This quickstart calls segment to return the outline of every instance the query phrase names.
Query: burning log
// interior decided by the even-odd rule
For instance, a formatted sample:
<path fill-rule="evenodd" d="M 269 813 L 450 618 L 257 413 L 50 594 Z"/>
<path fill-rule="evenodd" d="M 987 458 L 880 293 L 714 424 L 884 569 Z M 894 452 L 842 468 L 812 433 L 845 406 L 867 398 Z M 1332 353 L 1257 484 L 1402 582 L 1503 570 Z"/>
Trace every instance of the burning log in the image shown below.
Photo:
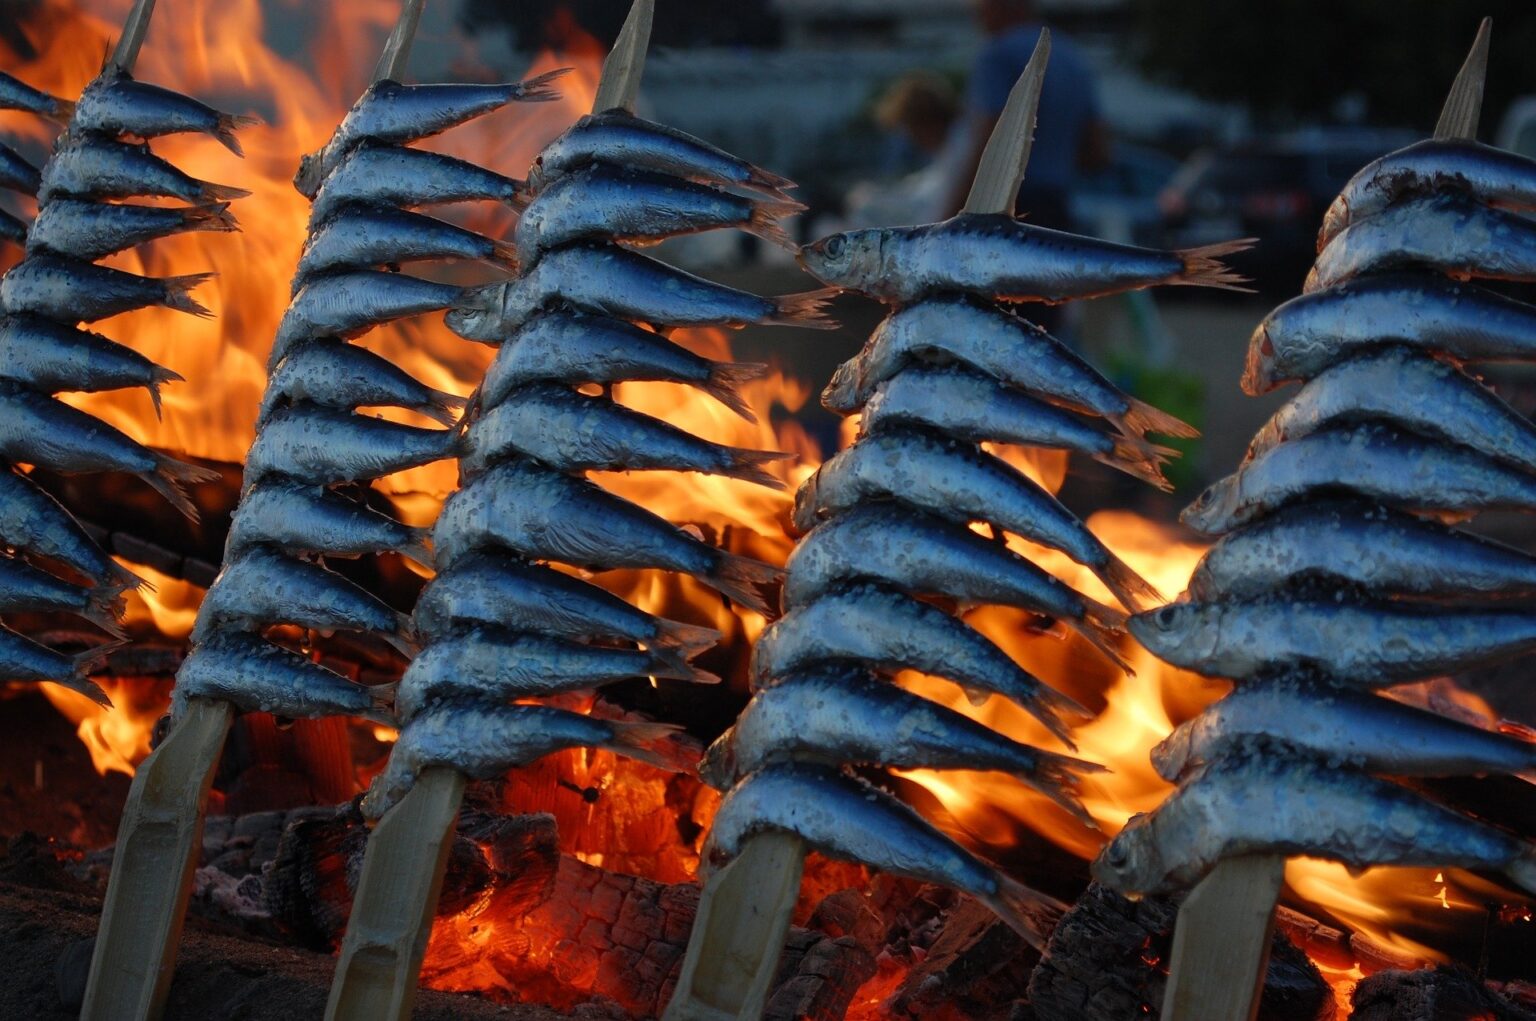
<path fill-rule="evenodd" d="M 1354 989 L 1350 1021 L 1536 1021 L 1536 1014 L 1499 995 L 1465 969 L 1448 967 L 1409 971 L 1386 970 L 1364 979 Z"/>

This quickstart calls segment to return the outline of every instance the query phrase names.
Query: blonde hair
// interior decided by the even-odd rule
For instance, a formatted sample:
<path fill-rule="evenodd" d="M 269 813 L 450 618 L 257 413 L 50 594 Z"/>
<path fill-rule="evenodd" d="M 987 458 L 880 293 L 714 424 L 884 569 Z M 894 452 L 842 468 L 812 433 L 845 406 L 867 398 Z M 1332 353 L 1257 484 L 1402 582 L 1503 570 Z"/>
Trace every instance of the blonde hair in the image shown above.
<path fill-rule="evenodd" d="M 947 79 L 931 71 L 915 71 L 905 74 L 890 85 L 876 102 L 873 113 L 876 123 L 886 130 L 905 128 L 916 123 L 937 122 L 947 126 L 957 116 L 959 105 L 955 89 Z"/>

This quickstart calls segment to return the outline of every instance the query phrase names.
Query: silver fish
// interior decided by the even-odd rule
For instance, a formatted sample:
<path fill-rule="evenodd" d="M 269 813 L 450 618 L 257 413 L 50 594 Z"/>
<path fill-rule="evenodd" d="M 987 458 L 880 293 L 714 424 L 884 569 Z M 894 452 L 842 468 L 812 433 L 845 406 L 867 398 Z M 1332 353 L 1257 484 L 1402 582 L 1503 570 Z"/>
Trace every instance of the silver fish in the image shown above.
<path fill-rule="evenodd" d="M 47 202 L 60 195 L 87 199 L 149 196 L 172 197 L 195 203 L 209 203 L 235 200 L 250 195 L 249 191 L 193 178 L 150 151 L 148 146 L 92 137 L 74 137 L 67 135 L 60 139 L 51 158 L 43 165 L 38 193 L 39 202 Z"/>
<path fill-rule="evenodd" d="M 584 116 L 543 149 L 529 171 L 529 188 L 537 194 L 560 176 L 595 162 L 659 172 L 698 182 L 730 186 L 780 199 L 788 198 L 784 192 L 795 187 L 791 181 L 752 164 L 682 131 L 637 117 L 619 109 Z"/>
<path fill-rule="evenodd" d="M 61 504 L 27 477 L 13 470 L 0 470 L 0 542 L 20 551 L 54 560 L 86 576 L 98 584 L 137 588 L 146 583 L 110 558 Z"/>
<path fill-rule="evenodd" d="M 14 149 L 0 142 L 0 187 L 35 196 L 41 184 L 40 171 Z"/>
<path fill-rule="evenodd" d="M 311 231 L 350 204 L 377 206 L 409 207 L 480 200 L 499 202 L 518 209 L 527 204 L 528 196 L 524 183 L 460 159 L 422 149 L 365 142 L 348 152 L 331 172 L 314 198 L 310 218 Z"/>
<path fill-rule="evenodd" d="M 893 428 L 865 438 L 824 462 L 796 493 L 792 523 L 801 534 L 810 531 L 821 519 L 841 514 L 868 500 L 890 499 L 960 524 L 982 521 L 1063 553 L 1091 569 L 1123 604 L 1130 608 L 1164 601 L 1161 594 L 1099 541 L 1074 514 L 1022 472 L 971 445 L 910 429 Z"/>
<path fill-rule="evenodd" d="M 519 218 L 515 233 L 518 257 L 526 268 L 535 264 L 543 252 L 580 240 L 614 240 L 643 243 L 720 228 L 735 227 L 780 247 L 796 250 L 779 220 L 804 208 L 799 202 L 744 197 L 715 187 L 649 171 L 594 164 L 561 175 L 539 192 Z"/>
<path fill-rule="evenodd" d="M 261 401 L 257 424 L 263 423 L 280 407 L 305 401 L 330 407 L 354 410 L 359 407 L 398 407 L 415 411 L 444 425 L 454 425 L 466 402 L 464 398 L 426 386 L 388 360 L 361 347 L 331 338 L 322 337 L 291 349 L 273 371 Z"/>
<path fill-rule="evenodd" d="M 1326 211 L 1318 238 L 1318 252 L 1349 225 L 1377 214 L 1405 196 L 1438 193 L 1464 194 L 1478 201 L 1512 209 L 1536 210 L 1536 160 L 1468 139 L 1432 139 L 1415 143 L 1372 161 L 1354 175 Z"/>
<path fill-rule="evenodd" d="M 1097 829 L 1077 799 L 1080 774 L 1104 771 L 1098 765 L 1021 744 L 957 712 L 906 691 L 859 668 L 827 664 L 797 672 L 757 691 L 733 725 L 710 746 L 699 769 L 701 780 L 723 791 L 752 773 L 777 762 L 802 761 L 875 765 L 895 769 L 940 769 L 993 770 L 1008 773 L 1048 797 L 1089 826 Z"/>
<path fill-rule="evenodd" d="M 941 295 L 898 309 L 881 322 L 859 353 L 839 368 L 821 396 L 824 407 L 848 415 L 863 407 L 877 387 L 912 365 L 937 360 L 959 362 L 1042 399 L 1077 412 L 1103 417 L 1129 436 L 1140 437 L 1151 432 L 1177 437 L 1196 437 L 1199 431 L 1178 419 L 1124 393 L 1076 353 L 1036 325 L 996 305 L 959 296 Z"/>
<path fill-rule="evenodd" d="M 1251 338 L 1242 385 L 1245 392 L 1255 396 L 1290 381 L 1310 379 L 1329 366 L 1360 351 L 1385 344 L 1409 346 L 1460 363 L 1536 361 L 1536 308 L 1486 289 L 1427 274 L 1371 276 L 1295 298 L 1275 308 L 1255 330 Z"/>
<path fill-rule="evenodd" d="M 239 631 L 222 631 L 208 635 L 192 647 L 177 674 L 172 701 L 172 718 L 182 715 L 190 698 L 205 698 L 228 702 L 245 712 L 264 712 L 291 719 L 349 715 L 393 726 L 395 719 L 389 709 L 396 685 L 365 686 L 354 682 L 303 655 L 274 644 L 255 634 Z"/>
<path fill-rule="evenodd" d="M 1316 501 L 1284 508 L 1225 536 L 1201 558 L 1186 591 L 1197 602 L 1255 598 L 1270 592 L 1315 580 L 1348 585 L 1373 594 L 1456 602 L 1474 598 L 1536 597 L 1536 558 L 1525 552 L 1398 511 L 1355 501 Z"/>
<path fill-rule="evenodd" d="M 100 705 L 111 708 L 111 700 L 87 674 L 101 665 L 109 652 L 122 644 L 119 640 L 102 644 L 72 655 L 58 652 L 4 627 L 0 627 L 0 677 L 17 682 L 53 682 L 85 695 Z"/>
<path fill-rule="evenodd" d="M 980 900 L 1039 951 L 1067 906 L 1026 887 L 971 854 L 902 803 L 872 785 L 826 767 L 796 764 L 771 766 L 753 774 L 727 794 L 716 815 L 701 854 L 700 873 L 705 876 L 736 858 L 751 837 L 768 830 L 793 834 L 828 857 L 862 863 L 891 874 L 958 889 Z"/>
<path fill-rule="evenodd" d="M 25 111 L 49 118 L 61 124 L 66 124 L 70 121 L 75 104 L 37 89 L 6 73 L 0 71 L 0 109 L 12 109 Z"/>
<path fill-rule="evenodd" d="M 1116 635 L 1123 633 L 1124 614 L 1084 596 L 1000 543 L 986 539 L 964 526 L 916 510 L 884 502 L 855 507 L 816 527 L 797 543 L 787 562 L 783 604 L 786 609 L 800 608 L 854 581 L 876 582 L 916 595 L 941 595 L 965 605 L 992 603 L 1019 608 L 1064 621 L 1119 667 L 1129 668 L 1114 646 Z"/>
<path fill-rule="evenodd" d="M 1381 421 L 1430 438 L 1442 439 L 1471 448 L 1495 459 L 1536 473 L 1536 426 L 1492 392 L 1452 365 L 1406 348 L 1396 347 L 1364 354 L 1335 365 L 1310 381 L 1260 428 L 1251 443 L 1245 459 L 1252 460 L 1284 442 L 1301 438 L 1326 427 L 1362 420 Z"/>
<path fill-rule="evenodd" d="M 995 442 L 1075 451 L 1168 491 L 1172 487 L 1160 470 L 1164 459 L 1171 451 L 1136 437 L 1105 431 L 1090 420 L 1007 387 L 986 375 L 959 367 L 937 368 L 913 367 L 880 384 L 866 402 L 860 422 L 861 438 L 895 425 L 926 427 L 952 438 L 976 443 Z"/>
<path fill-rule="evenodd" d="M 291 555 L 319 555 L 336 558 L 349 558 L 388 551 L 396 552 L 430 569 L 433 564 L 428 529 L 408 526 L 383 513 L 322 486 L 297 484 L 277 478 L 259 479 L 245 490 L 234 515 L 227 540 L 227 552 L 235 555 L 255 546 L 266 546 Z"/>
<path fill-rule="evenodd" d="M 324 567 L 253 547 L 226 560 L 199 609 L 191 637 L 194 646 L 224 628 L 259 632 L 274 624 L 289 624 L 321 632 L 350 631 L 373 633 L 409 658 L 413 654 L 411 617 L 392 609 L 363 588 Z"/>
<path fill-rule="evenodd" d="M 1472 450 L 1421 438 L 1379 424 L 1323 430 L 1275 447 L 1205 490 L 1180 516 L 1183 522 L 1206 535 L 1222 535 L 1277 509 L 1284 504 L 1331 491 L 1351 490 L 1366 498 L 1411 510 L 1464 513 L 1498 509 L 1536 511 L 1536 479 L 1520 470 L 1500 464 Z"/>
<path fill-rule="evenodd" d="M 372 266 L 396 266 L 408 262 L 450 259 L 478 260 L 515 268 L 519 261 L 514 245 L 494 240 L 435 217 L 399 209 L 362 206 L 351 206 L 336 213 L 309 234 L 292 283 L 295 294 L 313 275 Z"/>
<path fill-rule="evenodd" d="M 1180 725 L 1151 751 L 1152 763 L 1162 777 L 1173 783 L 1190 770 L 1225 756 L 1244 753 L 1259 743 L 1278 746 L 1333 764 L 1344 762 L 1374 773 L 1413 777 L 1438 777 L 1519 773 L 1536 770 L 1536 743 L 1487 730 L 1378 695 L 1283 677 L 1271 683 L 1245 683 L 1198 715 Z"/>
<path fill-rule="evenodd" d="M 784 482 L 763 467 L 794 456 L 783 452 L 732 447 L 707 441 L 654 417 L 633 411 L 604 396 L 586 396 L 555 384 L 532 384 L 511 394 L 474 422 L 465 434 L 459 465 L 464 478 L 474 477 L 499 460 L 522 455 L 563 471 L 605 470 L 628 471 L 662 470 L 721 475 L 778 490 L 786 488 Z"/>
<path fill-rule="evenodd" d="M 1131 617 L 1127 626 L 1139 642 L 1160 659 L 1204 676 L 1244 680 L 1306 670 L 1358 687 L 1377 688 L 1415 681 L 1495 663 L 1536 648 L 1536 612 L 1518 609 L 1479 609 L 1346 599 L 1325 594 L 1318 596 L 1273 596 L 1251 600 L 1214 603 L 1178 603 Z"/>
<path fill-rule="evenodd" d="M 252 446 L 244 468 L 247 482 L 273 474 L 316 485 L 328 485 L 372 479 L 453 457 L 457 441 L 457 431 L 419 428 L 337 409 L 306 403 L 272 411 Z"/>
<path fill-rule="evenodd" d="M 823 311 L 833 293 L 823 290 L 767 298 L 714 283 L 633 251 L 610 245 L 579 244 L 546 253 L 525 277 L 469 289 L 447 316 L 448 326 L 462 338 L 497 343 L 554 303 L 588 312 L 647 323 L 680 326 L 739 326 L 756 323 L 831 330 L 837 325 Z"/>
<path fill-rule="evenodd" d="M 550 85 L 572 69 L 562 68 L 520 82 L 489 84 L 461 84 L 445 83 L 406 85 L 387 79 L 375 82 L 353 105 L 322 149 L 302 158 L 293 184 L 306 198 L 313 198 L 327 178 L 349 151 L 367 139 L 387 143 L 404 143 L 428 137 L 515 102 L 545 102 L 561 98 Z"/>
<path fill-rule="evenodd" d="M 101 73 L 87 85 L 76 104 L 70 124 L 70 132 L 110 135 L 124 134 L 146 139 L 173 133 L 193 132 L 210 135 L 237 156 L 244 156 L 235 132 L 239 129 L 261 123 L 259 118 L 221 113 L 194 99 L 165 88 L 136 80 L 116 65 L 110 62 Z"/>
<path fill-rule="evenodd" d="M 160 386 L 168 382 L 183 381 L 181 374 L 157 365 L 132 349 L 98 334 L 34 315 L 17 314 L 0 317 L 0 376 L 41 392 L 89 392 L 142 387 L 149 392 L 158 418 L 161 410 Z"/>
<path fill-rule="evenodd" d="M 602 748 L 674 773 L 688 770 L 665 745 L 682 729 L 671 724 L 613 721 L 539 705 L 468 705 L 442 707 L 415 717 L 403 727 L 384 768 L 362 800 L 360 808 L 367 818 L 379 818 L 412 787 L 423 769 L 446 766 L 475 779 L 490 779 L 549 754 L 571 748 Z"/>
<path fill-rule="evenodd" d="M 980 632 L 937 608 L 906 595 L 869 585 L 860 585 L 832 593 L 804 607 L 794 609 L 766 629 L 752 650 L 751 675 L 754 688 L 816 663 L 831 660 L 855 660 L 883 672 L 911 669 L 946 679 L 962 687 L 975 702 L 984 702 L 990 694 L 999 694 L 1032 713 L 1069 747 L 1073 747 L 1061 714 L 1085 719 L 1088 714 L 1077 704 L 1034 677 Z"/>
<path fill-rule="evenodd" d="M 4 210 L 0 210 L 0 241 L 6 241 L 24 247 L 27 242 L 29 227 L 27 221 Z"/>
<path fill-rule="evenodd" d="M 1253 238 L 1177 251 L 1162 251 L 1136 247 L 1031 225 L 1006 214 L 962 214 L 940 223 L 910 227 L 871 228 L 834 233 L 800 250 L 800 264 L 825 284 L 854 290 L 891 303 L 907 303 L 940 292 L 960 292 L 1004 300 L 1057 302 L 1112 294 L 1164 284 L 1177 284 L 1244 290 L 1245 279 L 1227 268 L 1220 259 L 1251 247 Z"/>
<path fill-rule="evenodd" d="M 27 612 L 67 612 L 83 617 L 117 639 L 125 637 L 119 622 L 124 610 L 123 590 L 128 586 L 120 582 L 86 587 L 67 582 L 14 556 L 0 556 L 0 613 Z"/>
<path fill-rule="evenodd" d="M 1521 214 L 1491 208 L 1461 195 L 1443 194 L 1406 199 L 1367 219 L 1356 221 L 1332 239 L 1318 256 L 1303 285 L 1303 293 L 1310 293 L 1370 273 L 1422 265 L 1462 280 L 1470 277 L 1522 281 L 1536 280 L 1536 223 Z"/>
<path fill-rule="evenodd" d="M 1397 785 L 1356 771 L 1335 769 L 1312 761 L 1268 756 L 1243 756 L 1214 763 L 1178 788 L 1154 813 L 1136 815 L 1091 866 L 1095 879 L 1121 892 L 1136 895 L 1172 893 L 1189 888 L 1225 858 L 1248 854 L 1275 854 L 1326 858 L 1360 870 L 1377 864 L 1475 868 L 1502 872 L 1526 890 L 1536 891 L 1536 846 L 1427 799 Z"/>
<path fill-rule="evenodd" d="M 494 627 L 582 640 L 630 642 L 654 652 L 678 670 L 687 670 L 686 661 L 717 643 L 721 635 L 717 630 L 652 616 L 597 586 L 545 566 L 529 563 L 489 549 L 466 557 L 440 571 L 421 591 L 414 613 L 417 632 L 430 643 L 440 641 L 453 633 L 477 627 Z"/>
<path fill-rule="evenodd" d="M 396 705 L 401 720 L 407 722 L 436 703 L 457 698 L 502 702 L 594 688 L 619 681 L 643 677 L 666 678 L 706 684 L 720 683 L 719 677 L 652 651 L 596 646 L 534 634 L 520 634 L 498 629 L 476 628 L 427 645 L 410 664 L 400 682 Z"/>
<path fill-rule="evenodd" d="M 183 232 L 235 232 L 239 226 L 225 203 L 187 208 L 173 208 L 101 203 L 59 198 L 43 204 L 29 232 L 27 245 L 29 254 L 50 253 L 90 262 L 116 252 L 160 238 Z"/>
<path fill-rule="evenodd" d="M 218 479 L 218 471 L 179 461 L 143 445 L 87 412 L 80 411 L 50 396 L 14 387 L 0 390 L 0 457 L 11 462 L 38 465 L 63 474 L 117 471 L 135 475 L 157 491 L 190 521 L 197 522 L 201 515 L 182 487 Z"/>
<path fill-rule="evenodd" d="M 267 368 L 270 373 L 295 345 L 303 341 L 324 336 L 334 336 L 350 339 L 386 322 L 448 308 L 460 299 L 463 289 L 402 274 L 367 270 L 356 270 L 310 278 L 292 299 L 281 320 L 270 354 Z"/>
<path fill-rule="evenodd" d="M 618 319 L 575 312 L 553 311 L 534 317 L 503 341 L 481 383 L 475 403 L 486 410 L 500 404 L 512 390 L 533 382 L 594 383 L 605 386 L 622 381 L 656 381 L 680 383 L 696 387 L 752 423 L 757 420 L 740 391 L 741 385 L 767 375 L 767 364 L 717 362 L 701 357 L 657 334 Z"/>
<path fill-rule="evenodd" d="M 38 254 L 25 259 L 0 278 L 0 301 L 8 313 L 33 313 L 65 323 L 87 322 L 150 306 L 164 306 L 203 318 L 213 314 L 190 295 L 191 290 L 217 274 L 201 273 L 169 277 L 147 277 L 75 259 Z"/>
<path fill-rule="evenodd" d="M 782 578 L 779 568 L 714 547 L 653 513 L 590 482 L 526 462 L 513 461 L 497 464 L 446 499 L 433 532 L 438 566 L 447 567 L 474 550 L 497 545 L 531 559 L 546 559 L 595 570 L 627 568 L 668 570 L 689 574 L 741 605 L 767 615 L 772 614 L 764 591 Z"/>

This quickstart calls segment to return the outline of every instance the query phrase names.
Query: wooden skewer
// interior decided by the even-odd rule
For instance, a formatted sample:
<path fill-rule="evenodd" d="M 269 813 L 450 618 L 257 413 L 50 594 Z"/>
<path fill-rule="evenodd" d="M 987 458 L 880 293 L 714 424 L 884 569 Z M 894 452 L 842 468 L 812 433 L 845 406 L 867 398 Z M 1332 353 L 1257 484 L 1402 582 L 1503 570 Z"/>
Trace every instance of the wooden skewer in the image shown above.
<path fill-rule="evenodd" d="M 592 107 L 593 114 L 620 108 L 634 114 L 639 85 L 643 74 L 654 12 L 654 0 L 635 0 L 611 50 L 605 59 Z"/>
<path fill-rule="evenodd" d="M 378 82 L 384 80 L 399 81 L 404 72 L 424 5 L 425 0 L 406 0 L 396 24 L 386 42 L 374 72 L 373 81 Z"/>
<path fill-rule="evenodd" d="M 1192 890 L 1178 912 L 1170 963 L 1170 974 L 1161 1011 L 1162 1021 L 1252 1021 L 1257 1015 L 1273 933 L 1276 906 L 1286 861 L 1282 856 L 1256 855 L 1224 860 Z"/>
<path fill-rule="evenodd" d="M 663 1016 L 663 1021 L 759 1021 L 782 950 L 790 916 L 798 897 L 806 845 L 796 837 L 770 831 L 751 838 L 735 861 L 711 877 L 704 887 L 676 991 Z M 1033 54 L 1013 89 L 983 152 L 964 212 L 1012 214 L 1031 150 L 1040 94 L 1051 46 L 1049 30 L 1043 30 Z"/>
<path fill-rule="evenodd" d="M 1485 83 L 1492 19 L 1485 17 L 1481 22 L 1470 51 L 1450 90 L 1433 135 L 1434 139 L 1475 139 L 1478 127 Z"/>
<path fill-rule="evenodd" d="M 193 698 L 176 727 L 136 771 L 123 813 L 105 902 L 96 938 L 81 1017 L 82 1021 L 138 1021 L 160 1017 L 164 1008 L 202 836 L 204 816 L 202 809 L 234 713 L 227 703 Z"/>
<path fill-rule="evenodd" d="M 155 6 L 155 0 L 137 0 L 125 21 L 123 30 L 114 49 L 110 62 L 125 73 L 131 73 L 143 44 Z"/>

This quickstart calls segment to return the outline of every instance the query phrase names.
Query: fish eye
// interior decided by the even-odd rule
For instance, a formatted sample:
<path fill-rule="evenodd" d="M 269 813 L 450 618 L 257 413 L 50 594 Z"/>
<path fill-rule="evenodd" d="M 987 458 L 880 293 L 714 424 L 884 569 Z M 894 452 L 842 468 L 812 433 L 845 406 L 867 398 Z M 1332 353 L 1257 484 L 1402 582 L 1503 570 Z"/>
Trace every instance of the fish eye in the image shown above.
<path fill-rule="evenodd" d="M 1162 608 L 1154 612 L 1154 621 L 1159 628 L 1167 629 L 1172 628 L 1175 624 L 1177 620 L 1177 611 L 1174 606 L 1170 605 Z"/>
<path fill-rule="evenodd" d="M 834 234 L 824 242 L 823 250 L 826 256 L 831 259 L 838 259 L 842 254 L 846 245 L 845 239 L 842 235 Z"/>
<path fill-rule="evenodd" d="M 1116 869 L 1122 868 L 1129 864 L 1130 854 L 1126 845 L 1120 841 L 1111 841 L 1104 850 L 1104 857 L 1107 864 Z"/>

